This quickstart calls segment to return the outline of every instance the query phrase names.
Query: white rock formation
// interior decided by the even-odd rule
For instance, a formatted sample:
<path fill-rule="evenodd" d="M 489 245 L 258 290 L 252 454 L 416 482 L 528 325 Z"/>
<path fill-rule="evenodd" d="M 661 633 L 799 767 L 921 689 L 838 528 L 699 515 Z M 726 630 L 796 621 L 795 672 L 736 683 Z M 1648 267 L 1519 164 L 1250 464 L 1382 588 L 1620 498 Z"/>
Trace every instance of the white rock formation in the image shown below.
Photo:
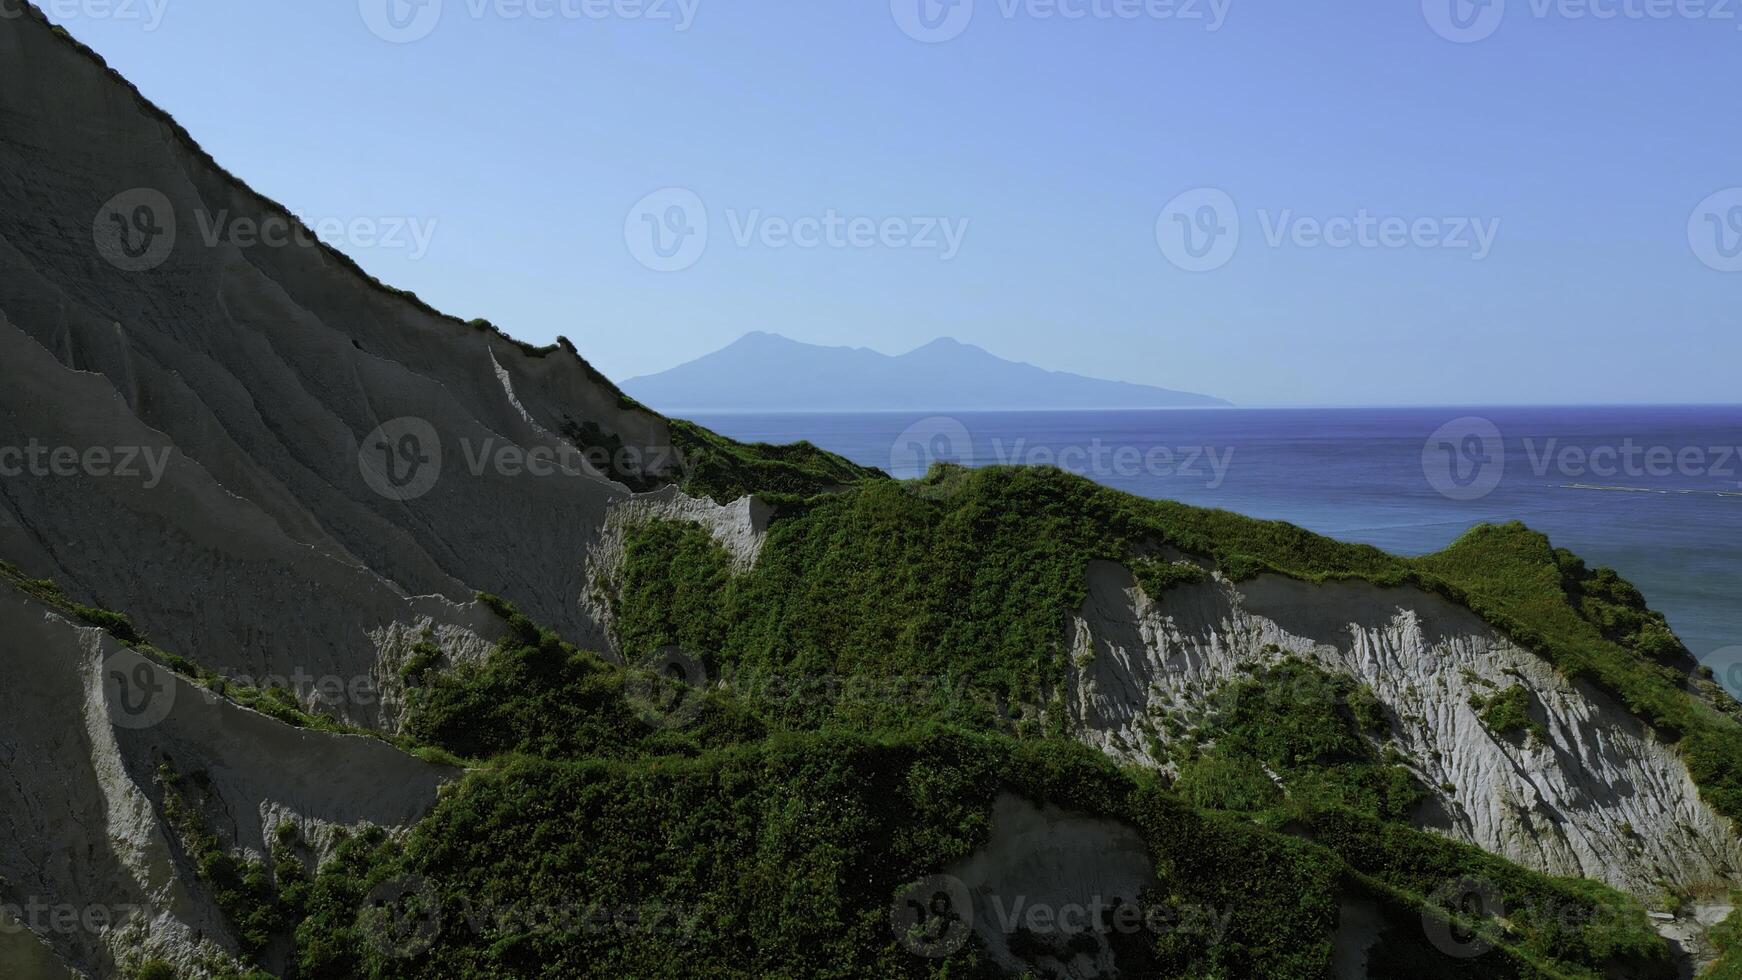
<path fill-rule="evenodd" d="M 335 829 L 370 825 L 396 830 L 412 825 L 433 804 L 439 787 L 459 772 L 419 761 L 377 738 L 300 730 L 234 704 L 157 666 L 99 629 L 75 625 L 35 600 L 0 586 L 0 794 L 0 901 L 32 935 L 0 933 L 0 962 L 8 978 L 44 976 L 50 951 L 66 969 L 97 977 L 113 976 L 130 955 L 151 954 L 188 969 L 235 950 L 233 937 L 163 821 L 157 774 L 161 766 L 202 779 L 210 827 L 231 850 L 265 857 L 273 831 L 283 822 L 295 823 L 317 856 L 330 850 Z"/>
<path fill-rule="evenodd" d="M 1499 634 L 1469 610 L 1415 588 L 1382 589 L 1365 583 L 1308 584 L 1270 575 L 1236 586 L 1223 579 L 1176 587 L 1154 602 L 1123 566 L 1097 561 L 1088 571 L 1088 597 L 1072 628 L 1068 708 L 1083 737 L 1118 758 L 1150 763 L 1149 732 L 1167 738 L 1160 717 L 1239 676 L 1238 665 L 1276 661 L 1280 649 L 1370 685 L 1391 716 L 1393 742 L 1435 797 L 1419 816 L 1419 824 L 1550 874 L 1590 877 L 1644 896 L 1658 894 L 1660 881 L 1691 891 L 1724 890 L 1742 882 L 1742 846 L 1733 825 L 1704 802 L 1678 754 L 1608 695 L 1586 682 L 1569 682 L 1541 659 Z M 1498 736 L 1483 725 L 1469 699 L 1516 683 L 1531 691 L 1533 719 L 1546 728 L 1548 741 Z"/>

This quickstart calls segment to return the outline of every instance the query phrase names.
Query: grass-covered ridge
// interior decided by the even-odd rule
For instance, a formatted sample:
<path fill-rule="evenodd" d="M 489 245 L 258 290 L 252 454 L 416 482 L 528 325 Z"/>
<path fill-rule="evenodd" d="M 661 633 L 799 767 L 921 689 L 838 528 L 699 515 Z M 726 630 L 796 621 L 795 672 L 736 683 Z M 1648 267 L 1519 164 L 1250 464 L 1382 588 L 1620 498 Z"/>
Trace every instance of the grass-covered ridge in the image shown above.
<path fill-rule="evenodd" d="M 570 647 L 509 611 L 515 628 L 484 665 L 430 676 L 413 703 L 451 750 L 495 755 L 464 779 L 403 842 L 372 833 L 349 842 L 310 886 L 291 977 L 835 976 L 999 977 L 977 938 L 940 960 L 913 955 L 890 925 L 890 910 L 912 881 L 945 872 L 986 843 L 993 800 L 1003 792 L 1130 824 L 1149 846 L 1164 908 L 1213 908 L 1227 915 L 1227 932 L 1215 936 L 1183 929 L 1142 935 L 1119 950 L 1128 975 L 1309 978 L 1327 975 L 1343 900 L 1373 904 L 1386 926 L 1379 954 L 1426 976 L 1545 977 L 1670 976 L 1669 958 L 1637 902 L 1592 883 L 1554 880 L 1397 822 L 1409 776 L 1373 748 L 1374 708 L 1358 689 L 1303 664 L 1284 662 L 1210 698 L 1204 756 L 1273 763 L 1287 789 L 1250 806 L 1197 797 L 1153 771 L 1122 768 L 1086 745 L 1040 733 L 1026 738 L 928 721 L 924 702 L 882 715 L 792 712 L 715 691 L 675 730 L 633 708 L 637 674 Z M 1439 893 L 1462 879 L 1489 884 L 1508 919 L 1477 916 L 1457 925 L 1492 947 L 1475 957 L 1446 956 L 1423 925 L 1455 914 Z M 385 920 L 372 907 L 384 895 L 396 903 Z M 397 916 L 410 902 L 415 927 Z"/>
<path fill-rule="evenodd" d="M 805 441 L 789 445 L 748 444 L 727 438 L 688 421 L 669 420 L 669 430 L 687 493 L 727 503 L 752 493 L 768 495 L 810 495 L 872 479 L 885 479 L 885 473 L 858 465 Z"/>
<path fill-rule="evenodd" d="M 700 528 L 651 525 L 630 536 L 616 594 L 619 640 L 631 658 L 675 642 L 709 659 L 710 669 L 754 675 L 919 676 L 968 680 L 971 687 L 1009 706 L 1045 706 L 1063 677 L 1064 626 L 1086 597 L 1085 568 L 1095 558 L 1127 563 L 1148 586 L 1169 588 L 1191 573 L 1152 557 L 1165 546 L 1212 564 L 1237 582 L 1268 572 L 1306 581 L 1360 580 L 1384 587 L 1415 586 L 1464 605 L 1571 678 L 1584 678 L 1612 693 L 1681 752 L 1706 798 L 1722 813 L 1742 819 L 1742 731 L 1731 699 L 1709 680 L 1639 593 L 1609 569 L 1593 569 L 1521 524 L 1478 526 L 1440 553 L 1417 558 L 1396 557 L 1369 546 L 1338 542 L 1287 524 L 1122 494 L 1057 470 L 1039 468 L 966 470 L 941 465 L 917 485 L 875 480 L 800 500 L 783 498 L 756 568 L 741 576 Z"/>
<path fill-rule="evenodd" d="M 631 758 L 649 755 L 694 756 L 705 748 L 759 739 L 768 731 L 756 717 L 728 699 L 673 689 L 665 678 L 636 675 L 561 640 L 554 632 L 539 627 L 499 597 L 479 596 L 508 622 L 509 632 L 485 661 L 443 668 L 439 648 L 429 662 L 407 672 L 407 707 L 403 730 L 409 741 L 478 762 L 506 755 L 525 755 L 549 759 Z M 696 698 L 693 715 L 680 726 L 662 727 L 647 720 L 661 696 Z M 643 698 L 651 704 L 639 710 L 636 701 Z"/>

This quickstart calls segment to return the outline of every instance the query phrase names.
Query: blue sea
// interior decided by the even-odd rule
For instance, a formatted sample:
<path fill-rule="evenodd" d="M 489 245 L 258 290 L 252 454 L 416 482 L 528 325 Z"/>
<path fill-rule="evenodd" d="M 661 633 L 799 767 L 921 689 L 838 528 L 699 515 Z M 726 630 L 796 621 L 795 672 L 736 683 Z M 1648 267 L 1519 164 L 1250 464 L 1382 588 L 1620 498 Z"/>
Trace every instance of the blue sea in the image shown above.
<path fill-rule="evenodd" d="M 1521 520 L 1595 565 L 1609 565 L 1640 588 L 1692 651 L 1742 694 L 1742 424 L 1742 407 L 1492 407 L 1439 409 L 1225 409 L 1137 411 L 703 415 L 695 420 L 739 440 L 781 443 L 802 439 L 904 478 L 918 475 L 939 459 L 971 465 L 1030 463 L 1058 465 L 1124 491 L 1293 523 L 1320 533 L 1409 555 L 1438 551 L 1476 523 Z"/>

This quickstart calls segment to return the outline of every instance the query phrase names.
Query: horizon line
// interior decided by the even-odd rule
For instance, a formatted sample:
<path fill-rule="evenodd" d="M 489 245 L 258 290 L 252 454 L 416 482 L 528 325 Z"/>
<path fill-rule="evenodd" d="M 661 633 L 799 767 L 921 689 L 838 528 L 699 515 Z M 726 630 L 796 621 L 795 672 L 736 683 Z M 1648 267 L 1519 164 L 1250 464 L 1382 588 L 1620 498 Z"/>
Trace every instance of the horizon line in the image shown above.
<path fill-rule="evenodd" d="M 1742 409 L 1742 403 L 1669 402 L 1497 402 L 1484 404 L 1420 403 L 1295 403 L 1130 407 L 1006 408 L 951 408 L 947 407 L 907 408 L 671 408 L 649 407 L 666 416 L 691 414 L 723 416 L 761 415 L 805 415 L 812 416 L 934 413 L 973 414 L 1031 414 L 1174 412 L 1289 411 L 1419 410 L 1482 411 L 1529 409 L 1620 409 L 1641 408 Z"/>

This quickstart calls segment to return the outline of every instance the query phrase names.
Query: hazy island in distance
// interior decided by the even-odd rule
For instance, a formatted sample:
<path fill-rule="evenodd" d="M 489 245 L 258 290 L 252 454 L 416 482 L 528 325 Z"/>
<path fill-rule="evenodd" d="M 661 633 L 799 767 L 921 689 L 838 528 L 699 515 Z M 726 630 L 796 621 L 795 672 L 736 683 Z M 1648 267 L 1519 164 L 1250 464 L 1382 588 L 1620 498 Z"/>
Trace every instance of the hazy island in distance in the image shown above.
<path fill-rule="evenodd" d="M 1096 379 L 1002 359 L 978 347 L 944 337 L 902 355 L 890 356 L 869 349 L 812 345 L 761 331 L 749 333 L 723 349 L 661 373 L 634 378 L 622 384 L 628 394 L 656 410 L 669 413 L 742 412 L 966 411 L 1127 409 L 1230 406 L 1219 398 L 1146 385 Z"/>

